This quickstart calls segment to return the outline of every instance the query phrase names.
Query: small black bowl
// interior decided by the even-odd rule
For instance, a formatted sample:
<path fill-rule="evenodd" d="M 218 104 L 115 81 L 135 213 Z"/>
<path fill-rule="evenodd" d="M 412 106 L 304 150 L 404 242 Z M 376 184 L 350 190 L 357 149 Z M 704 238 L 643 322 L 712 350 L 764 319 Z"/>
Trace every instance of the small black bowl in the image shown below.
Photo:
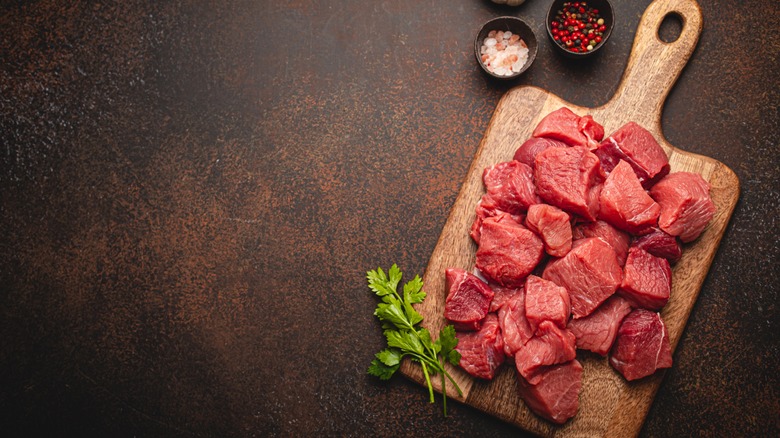
<path fill-rule="evenodd" d="M 491 19 L 482 26 L 475 39 L 475 55 L 478 63 L 484 72 L 495 78 L 502 79 L 512 79 L 517 77 L 527 70 L 531 65 L 535 59 L 538 47 L 538 43 L 535 35 L 532 29 L 522 20 L 518 18 L 510 16 L 504 16 Z M 491 30 L 509 31 L 520 36 L 521 39 L 525 42 L 528 49 L 528 59 L 519 72 L 507 76 L 497 75 L 488 70 L 487 66 L 482 61 L 480 51 L 483 41 Z"/>
<path fill-rule="evenodd" d="M 589 57 L 599 51 L 599 49 L 605 45 L 610 36 L 614 26 L 614 16 L 612 7 L 609 1 L 605 0 L 586 0 L 587 5 L 598 10 L 600 17 L 604 19 L 604 23 L 607 27 L 602 36 L 602 41 L 594 46 L 593 50 L 585 52 L 573 52 L 555 41 L 552 32 L 552 28 L 551 24 L 558 11 L 562 9 L 564 3 L 569 2 L 573 2 L 573 0 L 554 0 L 548 11 L 546 22 L 546 27 L 547 33 L 554 47 L 562 54 L 567 57 L 578 59 Z"/>

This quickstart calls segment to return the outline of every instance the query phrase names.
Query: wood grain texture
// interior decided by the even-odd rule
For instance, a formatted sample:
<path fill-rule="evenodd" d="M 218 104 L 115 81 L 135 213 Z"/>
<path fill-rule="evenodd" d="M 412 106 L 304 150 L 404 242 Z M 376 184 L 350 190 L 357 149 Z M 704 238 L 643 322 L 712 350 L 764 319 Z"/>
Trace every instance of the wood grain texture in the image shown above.
<path fill-rule="evenodd" d="M 518 146 L 530 137 L 534 126 L 550 112 L 564 105 L 580 115 L 590 114 L 610 133 L 629 121 L 635 121 L 652 132 L 669 156 L 672 171 L 689 171 L 701 174 L 711 185 L 711 195 L 717 207 L 717 213 L 706 230 L 695 242 L 685 245 L 682 259 L 674 266 L 671 299 L 661 312 L 667 326 L 673 352 L 677 345 L 739 196 L 739 182 L 735 174 L 721 162 L 676 148 L 665 139 L 661 130 L 661 115 L 664 101 L 696 46 L 702 27 L 702 15 L 694 0 L 657 0 L 650 5 L 641 18 L 630 57 L 620 85 L 612 99 L 600 108 L 586 108 L 571 104 L 548 92 L 534 87 L 519 87 L 508 91 L 499 102 L 428 264 L 424 278 L 428 298 L 418 309 L 425 318 L 425 325 L 435 333 L 444 325 L 443 310 L 446 296 L 444 270 L 449 267 L 459 267 L 470 271 L 474 266 L 476 247 L 467 233 L 475 215 L 475 206 L 484 192 L 481 177 L 483 168 L 498 162 L 510 160 Z M 633 436 L 638 434 L 663 377 L 663 371 L 636 382 L 628 383 L 609 366 L 606 359 L 579 351 L 578 358 L 583 366 L 583 388 L 580 394 L 580 408 L 577 416 L 562 426 L 556 426 L 532 414 L 519 398 L 514 368 L 506 365 L 492 382 L 477 381 L 458 369 L 449 369 L 464 392 L 461 398 L 448 386 L 447 395 L 542 436 Z M 670 12 L 682 17 L 683 28 L 679 38 L 671 43 L 664 43 L 657 37 L 660 24 Z M 401 371 L 413 380 L 424 383 L 422 374 L 416 365 L 405 361 Z"/>

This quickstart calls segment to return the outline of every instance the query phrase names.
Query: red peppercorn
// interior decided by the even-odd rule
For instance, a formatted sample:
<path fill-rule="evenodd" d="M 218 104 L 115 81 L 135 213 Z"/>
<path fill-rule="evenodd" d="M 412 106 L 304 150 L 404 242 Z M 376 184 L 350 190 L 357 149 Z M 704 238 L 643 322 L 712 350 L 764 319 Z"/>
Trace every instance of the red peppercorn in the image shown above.
<path fill-rule="evenodd" d="M 598 9 L 589 7 L 587 1 L 568 1 L 563 3 L 562 8 L 557 11 L 555 18 L 550 24 L 551 34 L 557 44 L 572 52 L 588 52 L 588 46 L 592 51 L 594 46 L 602 41 L 602 36 L 606 29 L 606 24 L 599 25 L 598 22 L 605 23 L 599 15 Z"/>

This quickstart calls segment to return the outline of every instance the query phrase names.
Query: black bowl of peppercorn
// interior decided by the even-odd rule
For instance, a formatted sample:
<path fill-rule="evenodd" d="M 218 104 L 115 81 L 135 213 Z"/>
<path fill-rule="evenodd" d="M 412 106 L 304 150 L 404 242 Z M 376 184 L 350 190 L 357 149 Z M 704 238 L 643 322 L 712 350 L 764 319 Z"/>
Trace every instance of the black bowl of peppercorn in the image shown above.
<path fill-rule="evenodd" d="M 591 56 L 606 44 L 614 25 L 613 10 L 608 0 L 588 0 L 584 1 L 562 0 L 554 0 L 548 12 L 546 23 L 547 33 L 555 48 L 564 55 L 571 58 L 582 58 Z"/>

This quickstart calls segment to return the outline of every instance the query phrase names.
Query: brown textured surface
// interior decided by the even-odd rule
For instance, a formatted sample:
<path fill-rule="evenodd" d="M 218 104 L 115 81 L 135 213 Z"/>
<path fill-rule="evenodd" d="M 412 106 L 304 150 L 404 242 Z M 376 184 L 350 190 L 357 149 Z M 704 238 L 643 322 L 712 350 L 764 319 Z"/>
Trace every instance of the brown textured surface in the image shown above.
<path fill-rule="evenodd" d="M 535 65 L 516 84 L 537 85 L 583 107 L 604 104 L 618 85 L 639 17 L 649 2 L 613 1 L 618 22 L 608 45 L 596 59 L 579 63 L 559 58 L 541 33 L 546 2 L 532 1 L 517 9 L 466 0 L 427 2 L 118 2 L 114 3 L 4 2 L 0 9 L 0 312 L 0 422 L 5 430 L 30 434 L 235 436 L 390 435 L 412 428 L 433 436 L 517 436 L 518 429 L 464 405 L 450 404 L 451 416 L 445 420 L 420 387 L 400 377 L 381 384 L 363 373 L 383 339 L 372 313 L 376 301 L 362 284 L 365 270 L 397 262 L 405 271 L 422 273 L 496 104 L 508 85 L 489 81 L 478 69 L 471 50 L 474 32 L 489 18 L 509 12 L 531 22 L 541 42 Z M 743 186 L 739 202 L 644 427 L 641 436 L 777 435 L 780 428 L 778 322 L 780 244 L 778 240 L 778 70 L 780 16 L 769 2 L 700 1 L 705 26 L 697 48 L 666 103 L 661 125 L 669 142 L 723 162 L 737 173 Z"/>

